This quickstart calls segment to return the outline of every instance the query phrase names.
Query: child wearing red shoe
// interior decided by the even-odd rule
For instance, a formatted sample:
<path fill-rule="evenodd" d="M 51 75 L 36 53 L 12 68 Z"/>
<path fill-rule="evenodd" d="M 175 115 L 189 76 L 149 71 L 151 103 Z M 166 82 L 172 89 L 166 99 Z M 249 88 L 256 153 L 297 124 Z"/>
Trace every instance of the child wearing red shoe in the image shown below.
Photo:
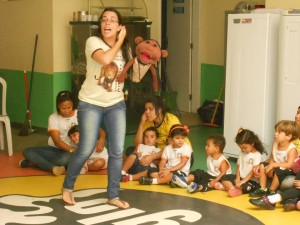
<path fill-rule="evenodd" d="M 162 153 L 161 149 L 156 147 L 159 134 L 157 130 L 154 126 L 146 128 L 143 134 L 143 144 L 139 144 L 135 149 L 133 153 L 128 156 L 125 160 L 122 167 L 122 180 L 123 182 L 139 180 L 139 178 L 143 176 L 147 176 L 148 169 L 152 167 L 157 169 L 157 165 L 153 162 L 156 158 L 160 158 Z M 142 158 L 147 164 L 140 163 Z M 149 160 L 145 159 L 148 158 Z"/>
<path fill-rule="evenodd" d="M 254 176 L 259 177 L 259 181 L 261 188 L 254 191 L 250 193 L 250 197 L 261 197 L 265 195 L 270 195 L 275 193 L 275 192 L 280 186 L 284 178 L 290 175 L 294 175 L 292 168 L 294 162 L 298 157 L 298 153 L 295 146 L 292 142 L 299 137 L 299 131 L 296 122 L 287 120 L 283 120 L 278 122 L 275 126 L 275 140 L 272 147 L 272 151 L 269 159 L 253 169 Z M 273 179 L 268 190 L 267 185 L 267 179 L 269 178 Z"/>
<path fill-rule="evenodd" d="M 254 166 L 259 166 L 261 161 L 262 155 L 261 155 L 265 150 L 261 141 L 258 137 L 253 131 L 246 129 L 240 128 L 237 133 L 236 138 L 235 136 L 235 141 L 239 147 L 240 147 L 241 151 L 238 158 L 236 168 L 236 175 L 232 174 L 227 176 L 223 178 L 222 183 L 228 192 L 229 197 L 235 197 L 241 195 L 245 193 L 249 193 L 259 188 L 259 184 L 253 179 L 253 170 L 252 172 Z"/>

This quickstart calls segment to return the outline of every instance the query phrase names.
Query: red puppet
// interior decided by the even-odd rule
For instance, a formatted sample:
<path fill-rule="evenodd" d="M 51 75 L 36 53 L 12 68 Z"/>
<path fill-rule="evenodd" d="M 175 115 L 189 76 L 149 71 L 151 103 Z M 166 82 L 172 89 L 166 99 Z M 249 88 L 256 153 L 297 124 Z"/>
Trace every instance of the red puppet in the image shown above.
<path fill-rule="evenodd" d="M 157 75 L 155 67 L 161 57 L 167 57 L 168 55 L 167 50 L 161 50 L 161 48 L 157 41 L 152 39 L 146 40 L 142 40 L 144 39 L 139 36 L 135 38 L 135 42 L 137 45 L 135 51 L 136 57 L 132 59 L 125 65 L 123 70 L 116 78 L 118 82 L 124 82 L 128 71 L 132 66 L 132 72 L 129 76 L 133 82 L 140 82 L 150 68 L 153 80 L 153 87 L 156 93 L 159 87 L 158 82 Z"/>

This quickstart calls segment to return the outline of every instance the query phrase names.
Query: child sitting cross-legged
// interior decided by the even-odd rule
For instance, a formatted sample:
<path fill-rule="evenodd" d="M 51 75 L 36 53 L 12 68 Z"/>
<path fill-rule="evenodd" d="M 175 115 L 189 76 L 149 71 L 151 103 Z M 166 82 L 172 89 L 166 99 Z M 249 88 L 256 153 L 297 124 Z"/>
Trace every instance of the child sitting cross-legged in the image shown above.
<path fill-rule="evenodd" d="M 106 133 L 103 129 L 99 129 L 99 134 L 100 138 L 99 138 L 94 151 L 82 168 L 80 174 L 84 174 L 88 171 L 97 171 L 108 168 L 107 167 L 108 159 L 108 153 L 106 147 L 104 146 L 105 142 Z M 68 134 L 68 135 L 73 142 L 78 145 L 79 143 L 79 129 L 78 125 L 75 125 L 69 129 Z"/>
<path fill-rule="evenodd" d="M 159 135 L 157 129 L 152 126 L 146 129 L 143 133 L 143 140 L 144 144 L 139 144 L 136 148 L 133 153 L 128 156 L 125 160 L 123 164 L 122 171 L 122 181 L 125 182 L 129 181 L 136 180 L 143 176 L 147 176 L 148 169 L 154 167 L 152 168 L 157 168 L 156 164 L 154 164 L 152 160 L 149 161 L 145 158 L 150 157 L 154 159 L 161 158 L 162 150 L 156 147 L 157 141 Z"/>
<path fill-rule="evenodd" d="M 255 176 L 259 177 L 259 181 L 261 188 L 254 191 L 250 193 L 250 197 L 261 197 L 267 195 L 271 195 L 275 193 L 275 192 L 281 184 L 284 178 L 290 175 L 295 175 L 291 169 L 295 160 L 297 159 L 298 153 L 292 141 L 299 137 L 298 128 L 295 122 L 287 120 L 283 120 L 278 122 L 275 126 L 275 140 L 272 147 L 272 151 L 269 159 L 258 166 L 253 168 L 253 172 Z M 267 188 L 267 178 L 273 179 L 269 188 Z M 250 202 L 255 204 L 255 201 L 250 201 Z"/>
<path fill-rule="evenodd" d="M 189 193 L 200 192 L 204 192 L 209 191 L 215 189 L 221 190 L 225 190 L 224 186 L 220 183 L 223 177 L 227 174 L 231 174 L 231 166 L 230 164 L 223 154 L 223 150 L 225 146 L 226 142 L 224 136 L 220 135 L 212 135 L 207 138 L 205 149 L 207 156 L 207 173 L 203 170 L 199 169 L 193 171 L 184 179 L 181 177 L 175 175 L 173 178 L 173 182 L 182 187 L 186 186 Z"/>
<path fill-rule="evenodd" d="M 189 132 L 187 126 L 182 125 L 178 124 L 174 124 L 171 128 L 169 132 L 169 143 L 163 151 L 159 164 L 159 168 L 150 168 L 148 171 L 147 176 L 140 177 L 139 183 L 143 185 L 158 184 L 169 184 L 172 180 L 173 175 L 176 174 L 180 176 L 186 176 L 189 174 L 191 161 L 192 149 L 189 145 L 185 143 L 185 139 Z"/>
<path fill-rule="evenodd" d="M 253 131 L 246 129 L 240 128 L 237 133 L 235 140 L 236 144 L 240 147 L 241 151 L 238 158 L 237 162 L 236 171 L 236 175 L 232 174 L 227 176 L 223 179 L 222 183 L 228 192 L 229 197 L 235 197 L 243 194 L 244 193 L 249 193 L 254 191 L 260 187 L 254 178 L 253 173 L 253 167 L 260 165 L 262 158 L 262 154 L 265 150 L 261 141 L 258 137 Z"/>

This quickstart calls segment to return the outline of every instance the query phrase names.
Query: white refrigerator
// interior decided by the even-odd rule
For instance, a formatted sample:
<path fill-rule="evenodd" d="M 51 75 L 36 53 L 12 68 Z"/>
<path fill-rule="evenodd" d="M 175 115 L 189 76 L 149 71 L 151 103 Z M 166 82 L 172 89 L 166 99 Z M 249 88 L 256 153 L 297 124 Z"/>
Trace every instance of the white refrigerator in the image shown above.
<path fill-rule="evenodd" d="M 279 51 L 278 84 L 277 120 L 284 120 L 282 119 L 294 120 L 296 113 L 297 109 L 300 105 L 300 14 L 285 12 L 281 17 L 279 29 Z"/>
<path fill-rule="evenodd" d="M 227 143 L 223 153 L 229 157 L 239 157 L 240 149 L 235 142 L 235 137 L 239 128 L 250 129 L 256 133 L 265 146 L 267 151 L 270 152 L 272 143 L 274 138 L 274 126 L 276 122 L 276 103 L 278 51 L 278 33 L 280 14 L 265 13 L 261 14 L 249 13 L 251 14 L 228 14 L 228 20 L 227 41 L 225 95 L 224 126 L 224 134 Z M 265 154 L 264 158 L 269 158 Z"/>

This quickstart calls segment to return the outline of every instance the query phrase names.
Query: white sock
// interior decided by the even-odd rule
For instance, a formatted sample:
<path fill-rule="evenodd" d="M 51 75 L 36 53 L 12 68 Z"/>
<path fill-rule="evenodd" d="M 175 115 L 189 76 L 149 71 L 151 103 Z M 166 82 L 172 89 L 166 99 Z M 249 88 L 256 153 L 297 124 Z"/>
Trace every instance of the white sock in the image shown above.
<path fill-rule="evenodd" d="M 158 178 L 153 178 L 152 180 L 152 184 L 158 184 L 157 179 Z"/>
<path fill-rule="evenodd" d="M 121 172 L 122 175 L 127 175 L 127 171 L 126 173 L 123 169 Z"/>
<path fill-rule="evenodd" d="M 132 175 L 130 173 L 129 177 L 129 181 L 132 181 L 133 179 Z"/>
<path fill-rule="evenodd" d="M 270 195 L 266 197 L 268 198 L 270 203 L 274 204 L 278 202 L 281 202 L 282 198 L 280 194 L 273 194 L 275 195 Z"/>

